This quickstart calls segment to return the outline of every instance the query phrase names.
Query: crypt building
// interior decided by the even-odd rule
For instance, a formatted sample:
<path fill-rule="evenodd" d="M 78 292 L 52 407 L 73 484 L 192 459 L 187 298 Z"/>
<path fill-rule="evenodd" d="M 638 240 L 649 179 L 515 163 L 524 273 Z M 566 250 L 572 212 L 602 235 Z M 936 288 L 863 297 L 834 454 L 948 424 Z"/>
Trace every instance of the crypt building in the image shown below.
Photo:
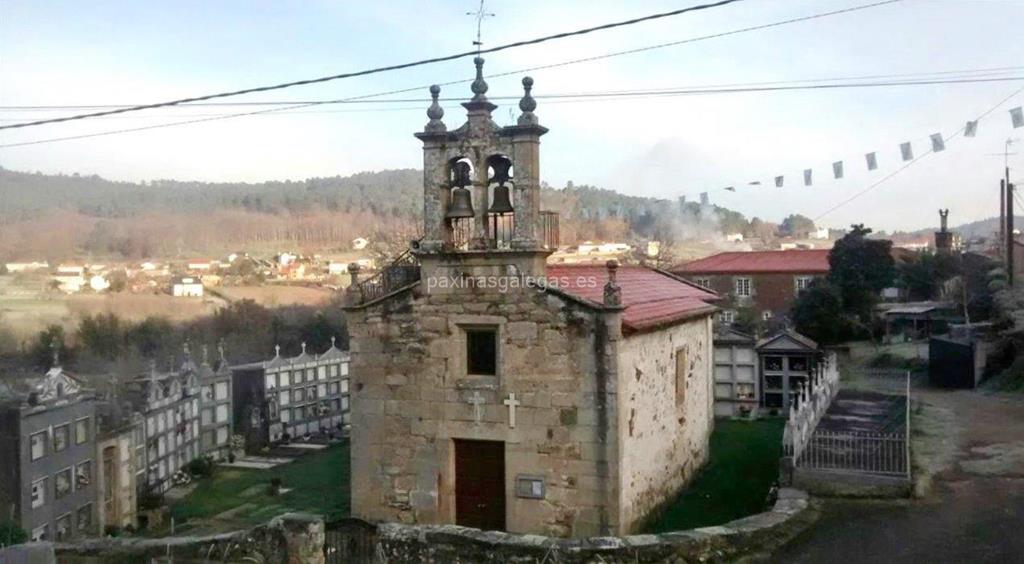
<path fill-rule="evenodd" d="M 436 85 L 425 130 L 417 134 L 424 151 L 424 236 L 392 264 L 362 282 L 355 271 L 346 306 L 351 343 L 352 384 L 351 489 L 353 515 L 369 520 L 432 524 L 451 523 L 484 529 L 571 537 L 632 533 L 648 515 L 672 500 L 706 460 L 713 423 L 712 293 L 658 269 L 620 265 L 548 266 L 545 259 L 557 248 L 557 213 L 540 210 L 539 141 L 548 130 L 539 124 L 528 76 L 517 123 L 498 127 L 491 115 L 496 106 L 488 100 L 479 57 L 465 124 L 451 131 L 445 126 Z"/>

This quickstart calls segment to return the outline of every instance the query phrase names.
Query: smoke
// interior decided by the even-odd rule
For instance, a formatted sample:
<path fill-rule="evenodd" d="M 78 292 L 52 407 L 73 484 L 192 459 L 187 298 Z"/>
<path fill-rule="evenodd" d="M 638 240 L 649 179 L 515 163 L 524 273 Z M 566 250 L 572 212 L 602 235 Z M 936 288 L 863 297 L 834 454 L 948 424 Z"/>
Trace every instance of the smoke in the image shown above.
<path fill-rule="evenodd" d="M 663 199 L 664 204 L 651 211 L 657 217 L 652 238 L 665 241 L 701 243 L 718 249 L 735 250 L 750 250 L 750 245 L 727 241 L 723 234 L 722 216 L 711 203 L 701 205 L 700 194 L 707 191 L 713 181 L 724 176 L 721 168 L 713 164 L 715 159 L 680 138 L 667 138 L 659 141 L 612 171 L 609 184 L 623 194 Z"/>

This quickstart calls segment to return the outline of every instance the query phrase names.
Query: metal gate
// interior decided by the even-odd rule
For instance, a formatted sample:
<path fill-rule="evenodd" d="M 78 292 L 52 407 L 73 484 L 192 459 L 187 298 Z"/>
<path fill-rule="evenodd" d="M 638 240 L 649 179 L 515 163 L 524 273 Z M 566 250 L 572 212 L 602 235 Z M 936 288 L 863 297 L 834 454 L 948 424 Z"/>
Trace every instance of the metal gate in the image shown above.
<path fill-rule="evenodd" d="M 326 564 L 370 563 L 375 562 L 374 558 L 376 550 L 377 531 L 376 526 L 358 519 L 348 518 L 325 523 L 324 553 Z"/>

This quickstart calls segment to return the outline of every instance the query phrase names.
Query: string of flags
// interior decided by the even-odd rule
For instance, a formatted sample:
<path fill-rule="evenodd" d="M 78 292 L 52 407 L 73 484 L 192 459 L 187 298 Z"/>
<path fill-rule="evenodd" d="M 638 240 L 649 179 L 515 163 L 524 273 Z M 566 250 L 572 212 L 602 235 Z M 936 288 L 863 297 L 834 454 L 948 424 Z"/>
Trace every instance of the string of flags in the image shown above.
<path fill-rule="evenodd" d="M 929 134 L 930 152 L 943 152 L 946 148 L 946 140 L 941 133 Z M 1024 127 L 1024 107 L 1019 106 L 1009 110 L 1011 123 L 1013 128 L 1019 128 Z M 915 160 L 913 146 L 909 140 L 898 145 L 902 162 L 909 162 Z M 965 138 L 973 138 L 977 135 L 978 120 L 971 120 L 966 122 L 962 131 Z M 879 166 L 877 152 L 873 151 L 865 154 L 865 161 L 867 170 L 872 171 L 877 170 Z M 842 179 L 844 175 L 844 161 L 840 160 L 832 163 L 832 175 L 834 179 Z M 803 186 L 813 186 L 813 169 L 803 169 Z M 785 186 L 785 175 L 774 176 L 774 186 L 780 188 Z M 700 196 L 702 202 L 708 202 L 708 192 L 702 192 Z M 762 186 L 761 181 L 751 181 L 746 185 L 753 186 Z M 726 186 L 725 191 L 736 192 L 736 186 Z"/>

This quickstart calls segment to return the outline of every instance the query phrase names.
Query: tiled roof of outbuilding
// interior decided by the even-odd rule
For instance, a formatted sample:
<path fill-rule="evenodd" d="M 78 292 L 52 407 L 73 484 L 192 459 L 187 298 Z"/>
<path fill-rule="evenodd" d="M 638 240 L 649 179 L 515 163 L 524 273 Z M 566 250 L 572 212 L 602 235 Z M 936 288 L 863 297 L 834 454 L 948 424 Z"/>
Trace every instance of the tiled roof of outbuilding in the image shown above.
<path fill-rule="evenodd" d="M 710 314 L 716 309 L 707 302 L 718 299 L 718 295 L 663 272 L 640 266 L 619 266 L 616 279 L 621 289 L 621 299 L 623 308 L 623 328 L 627 331 L 641 331 L 692 317 Z M 602 303 L 604 287 L 608 279 L 608 271 L 606 265 L 548 265 L 547 274 L 550 285 L 564 292 L 591 302 Z"/>

